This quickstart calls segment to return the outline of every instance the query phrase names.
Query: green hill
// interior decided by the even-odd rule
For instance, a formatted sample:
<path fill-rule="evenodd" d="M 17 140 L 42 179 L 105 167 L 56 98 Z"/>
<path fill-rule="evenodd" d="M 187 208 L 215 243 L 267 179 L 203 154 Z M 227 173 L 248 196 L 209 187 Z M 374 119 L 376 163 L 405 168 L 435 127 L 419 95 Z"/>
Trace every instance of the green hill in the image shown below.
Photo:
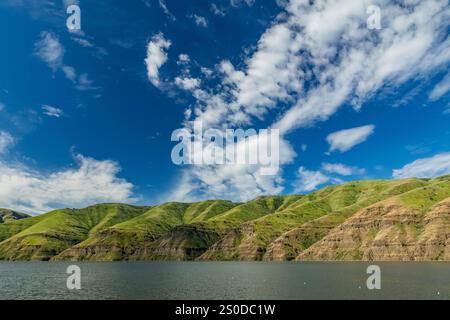
<path fill-rule="evenodd" d="M 3 223 L 18 220 L 30 217 L 28 214 L 22 213 L 8 209 L 4 209 L 0 208 L 0 223 Z"/>
<path fill-rule="evenodd" d="M 57 210 L 35 217 L 27 217 L 9 210 L 0 209 L 0 260 L 90 260 L 101 261 L 124 260 L 242 260 L 246 261 L 331 260 L 450 260 L 450 175 L 434 179 L 421 179 L 354 181 L 337 186 L 331 186 L 307 195 L 273 196 L 263 196 L 245 203 L 236 203 L 218 200 L 193 203 L 180 203 L 172 202 L 150 207 L 115 204 L 101 204 L 82 209 L 65 209 Z"/>

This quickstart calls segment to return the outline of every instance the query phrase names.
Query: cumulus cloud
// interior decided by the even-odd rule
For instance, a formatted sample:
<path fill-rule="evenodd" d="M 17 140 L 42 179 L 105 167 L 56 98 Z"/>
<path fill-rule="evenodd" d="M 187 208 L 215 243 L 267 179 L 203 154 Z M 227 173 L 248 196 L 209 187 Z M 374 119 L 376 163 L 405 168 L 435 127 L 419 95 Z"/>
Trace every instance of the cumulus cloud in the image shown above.
<path fill-rule="evenodd" d="M 15 165 L 6 163 L 0 159 L 0 207 L 10 208 L 31 213 L 41 213 L 63 207 L 81 207 L 102 202 L 130 202 L 134 201 L 132 189 L 134 185 L 116 176 L 121 169 L 117 163 L 109 160 L 101 161 L 79 155 L 76 157 L 78 168 L 58 171 L 47 174 L 40 173 L 20 164 Z"/>
<path fill-rule="evenodd" d="M 423 178 L 430 178 L 439 176 L 447 174 L 450 174 L 450 153 L 441 153 L 429 158 L 425 158 L 419 159 L 411 163 L 406 165 L 402 168 L 393 170 L 393 178 L 408 178 L 412 177 Z"/>
<path fill-rule="evenodd" d="M 160 85 L 160 78 L 159 69 L 168 61 L 168 56 L 166 52 L 171 46 L 171 41 L 165 39 L 163 33 L 158 33 L 160 34 L 155 35 L 148 44 L 147 51 L 147 56 L 145 61 L 147 68 L 147 75 L 149 80 L 154 86 L 159 87 Z"/>
<path fill-rule="evenodd" d="M 268 168 L 268 165 L 254 164 L 239 164 L 233 162 L 222 165 L 216 165 L 212 164 L 202 165 L 195 165 L 187 169 L 181 171 L 181 178 L 177 180 L 177 184 L 168 197 L 173 200 L 188 201 L 223 198 L 232 199 L 239 201 L 245 201 L 264 194 L 280 194 L 283 190 L 283 185 L 284 181 L 281 177 L 281 169 L 275 174 L 264 174 L 261 168 Z M 260 150 L 260 148 L 267 148 L 267 140 L 251 138 L 239 141 L 236 146 L 236 150 L 244 151 L 248 158 L 250 150 Z M 284 140 L 280 140 L 279 153 L 279 163 L 288 163 L 293 160 L 295 153 L 289 144 Z M 208 154 L 213 154 L 209 144 L 205 144 L 200 150 L 203 155 Z M 214 152 L 222 151 L 225 155 L 224 147 L 215 145 Z M 274 161 L 276 157 L 271 154 L 271 161 Z M 196 157 L 195 153 L 192 158 Z"/>
<path fill-rule="evenodd" d="M 366 26 L 368 1 L 354 0 L 343 1 L 331 0 L 314 1 L 302 0 L 292 0 L 282 2 L 284 10 L 264 33 L 256 44 L 256 48 L 246 58 L 235 65 L 229 60 L 223 60 L 218 65 L 219 85 L 211 87 L 199 87 L 192 91 L 196 101 L 195 106 L 188 112 L 186 121 L 201 120 L 210 128 L 223 127 L 249 126 L 257 120 L 265 119 L 269 111 L 280 113 L 278 120 L 270 126 L 279 129 L 283 135 L 300 128 L 309 127 L 320 121 L 326 121 L 344 105 L 351 105 L 358 110 L 370 99 L 387 87 L 395 88 L 412 79 L 419 80 L 425 79 L 447 67 L 450 61 L 450 40 L 447 35 L 450 10 L 447 0 L 433 0 L 425 1 L 411 0 L 402 2 L 382 0 L 377 3 L 382 9 L 383 30 L 371 30 Z M 366 126 L 353 131 L 341 133 L 330 137 L 331 150 L 345 152 L 364 140 L 373 133 L 374 127 Z M 202 186 L 200 178 L 190 182 L 191 190 Z M 242 5 L 244 1 L 232 1 L 233 5 Z M 217 185 L 224 186 L 223 180 L 217 180 Z M 236 190 L 236 186 L 231 183 L 226 186 Z M 228 192 L 224 189 L 223 195 L 227 198 Z M 236 169 L 236 176 L 242 173 Z M 198 176 L 193 173 L 190 177 Z"/>
<path fill-rule="evenodd" d="M 185 90 L 191 91 L 199 87 L 200 85 L 200 80 L 196 78 L 186 77 L 177 77 L 175 80 L 175 84 L 181 88 Z"/>
<path fill-rule="evenodd" d="M 386 85 L 397 86 L 412 78 L 418 78 L 435 71 L 450 61 L 450 40 L 446 36 L 450 9 L 446 0 L 394 2 L 390 1 L 382 1 L 378 4 L 383 10 L 383 29 L 375 31 L 367 28 L 363 19 L 368 3 L 359 0 L 347 1 L 344 6 L 338 1 L 320 1 L 311 6 L 305 1 L 290 1 L 286 9 L 292 15 L 285 27 L 297 26 L 300 32 L 293 32 L 292 46 L 307 52 L 298 69 L 305 70 L 301 65 L 307 63 L 313 66 L 309 71 L 310 77 L 318 81 L 318 85 L 310 88 L 282 118 L 278 124 L 282 130 L 289 131 L 319 121 L 326 120 L 346 102 L 353 104 L 355 108 L 360 108 L 364 101 Z M 324 25 L 323 21 L 334 21 Z"/>
<path fill-rule="evenodd" d="M 51 117 L 55 117 L 58 118 L 62 116 L 63 114 L 63 110 L 58 108 L 47 105 L 43 105 L 42 108 L 44 114 Z"/>
<path fill-rule="evenodd" d="M 374 125 L 368 125 L 364 126 L 335 132 L 327 136 L 327 141 L 330 145 L 329 152 L 338 151 L 342 152 L 346 152 L 350 150 L 355 146 L 364 142 L 368 139 L 368 137 L 374 133 L 375 127 Z"/>
<path fill-rule="evenodd" d="M 432 101 L 435 101 L 439 99 L 443 96 L 448 92 L 450 91 L 450 71 L 433 89 L 430 93 L 429 96 Z"/>

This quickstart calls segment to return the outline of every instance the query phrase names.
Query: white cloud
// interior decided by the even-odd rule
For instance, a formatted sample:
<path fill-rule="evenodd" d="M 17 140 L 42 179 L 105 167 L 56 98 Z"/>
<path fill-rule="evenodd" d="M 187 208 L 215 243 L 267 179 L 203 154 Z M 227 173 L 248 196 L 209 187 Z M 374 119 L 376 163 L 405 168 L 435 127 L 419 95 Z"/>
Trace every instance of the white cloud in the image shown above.
<path fill-rule="evenodd" d="M 365 170 L 356 167 L 348 166 L 343 164 L 337 163 L 334 164 L 330 163 L 323 163 L 322 166 L 323 170 L 329 173 L 336 174 L 343 176 L 361 175 L 365 174 Z"/>
<path fill-rule="evenodd" d="M 14 138 L 7 132 L 3 131 L 0 131 L 0 155 L 4 153 L 5 153 L 6 150 L 12 146 L 15 142 Z"/>
<path fill-rule="evenodd" d="M 377 3 L 382 9 L 383 30 L 369 30 L 366 26 L 368 1 L 354 0 L 343 1 L 333 0 L 310 1 L 306 0 L 293 0 L 281 3 L 285 10 L 262 35 L 251 55 L 233 65 L 228 59 L 219 63 L 220 83 L 216 86 L 192 90 L 197 102 L 186 120 L 200 119 L 208 128 L 249 126 L 256 120 L 264 119 L 269 111 L 281 113 L 278 121 L 270 126 L 281 130 L 284 135 L 299 128 L 309 127 L 320 121 L 325 121 L 347 103 L 358 109 L 367 101 L 387 87 L 396 88 L 411 79 L 422 80 L 447 67 L 450 61 L 450 39 L 447 34 L 450 11 L 447 0 L 431 0 L 425 1 L 411 0 L 400 2 L 381 0 Z M 336 140 L 335 150 L 345 151 L 367 138 L 354 132 L 356 136 Z M 193 190 L 202 184 L 198 178 L 196 183 L 190 183 Z M 235 191 L 237 187 L 231 183 L 226 186 Z M 245 3 L 233 0 L 232 4 L 237 6 Z M 374 129 L 366 127 L 366 135 Z M 223 188 L 223 195 L 227 196 L 227 188 Z M 216 185 L 222 185 L 220 179 Z"/>
<path fill-rule="evenodd" d="M 63 59 L 65 51 L 64 47 L 60 44 L 58 37 L 54 34 L 50 32 L 42 32 L 40 36 L 40 40 L 35 44 L 36 54 L 41 59 L 55 72 L 63 66 Z"/>
<path fill-rule="evenodd" d="M 84 73 L 79 75 L 76 87 L 78 89 L 76 90 L 85 91 L 92 90 L 99 89 L 93 85 L 93 81 L 90 79 L 88 74 L 86 73 Z"/>
<path fill-rule="evenodd" d="M 298 171 L 298 179 L 295 185 L 295 192 L 308 192 L 312 191 L 316 189 L 320 186 L 325 184 L 331 181 L 331 178 L 325 175 L 319 171 L 310 171 L 301 166 Z"/>
<path fill-rule="evenodd" d="M 246 4 L 248 6 L 253 6 L 253 5 L 255 2 L 255 0 L 230 0 L 230 4 L 234 7 L 238 7 L 244 4 Z"/>
<path fill-rule="evenodd" d="M 177 180 L 175 187 L 166 198 L 173 200 L 186 201 L 192 201 L 208 199 L 228 199 L 236 201 L 246 201 L 261 195 L 274 195 L 283 192 L 283 180 L 280 175 L 262 175 L 260 169 L 265 166 L 258 165 L 236 164 L 228 164 L 226 165 L 216 165 L 194 166 L 190 167 L 190 169 L 182 170 L 180 179 Z M 280 152 L 279 159 L 280 163 L 288 163 L 292 161 L 296 154 L 285 140 L 280 140 Z M 261 146 L 261 140 L 250 139 L 239 142 L 237 149 L 244 147 L 248 150 L 258 150 Z M 204 146 L 204 151 L 206 152 L 207 146 Z"/>
<path fill-rule="evenodd" d="M 175 80 L 175 84 L 181 88 L 185 90 L 191 91 L 199 87 L 200 85 L 200 80 L 196 78 L 186 77 L 177 77 Z"/>
<path fill-rule="evenodd" d="M 215 15 L 220 16 L 225 16 L 226 14 L 226 12 L 224 8 L 218 6 L 217 4 L 213 3 L 212 3 L 210 7 L 211 12 Z"/>
<path fill-rule="evenodd" d="M 407 165 L 400 169 L 393 170 L 393 178 L 407 178 L 411 177 L 424 178 L 430 178 L 439 176 L 447 174 L 450 174 L 450 153 L 441 153 L 429 158 L 425 158 L 419 159 Z"/>
<path fill-rule="evenodd" d="M 159 5 L 160 7 L 167 16 L 173 21 L 177 20 L 176 19 L 174 15 L 172 14 L 168 8 L 165 0 L 159 0 Z"/>
<path fill-rule="evenodd" d="M 155 35 L 152 39 L 148 44 L 147 51 L 147 56 L 145 61 L 147 68 L 147 73 L 149 81 L 155 86 L 158 87 L 160 86 L 160 80 L 159 69 L 166 63 L 168 59 L 166 51 L 170 48 L 171 42 L 165 39 L 163 33 L 158 33 L 160 34 Z"/>
<path fill-rule="evenodd" d="M 64 65 L 63 67 L 62 65 L 62 70 L 67 79 L 75 83 L 77 82 L 77 75 L 76 71 L 73 67 Z"/>
<path fill-rule="evenodd" d="M 116 176 L 120 170 L 119 164 L 109 160 L 101 161 L 77 155 L 78 168 L 68 169 L 47 174 L 39 173 L 20 164 L 16 165 L 8 164 L 0 160 L 0 207 L 10 208 L 31 213 L 42 213 L 54 209 L 64 207 L 81 207 L 102 202 L 133 202 L 132 184 Z"/>
<path fill-rule="evenodd" d="M 44 114 L 51 117 L 54 117 L 58 118 L 62 116 L 63 114 L 63 110 L 58 108 L 47 105 L 43 105 L 42 107 L 43 111 Z"/>
<path fill-rule="evenodd" d="M 432 101 L 436 101 L 448 92 L 450 91 L 450 71 L 433 89 L 430 93 L 429 96 Z"/>
<path fill-rule="evenodd" d="M 373 125 L 368 125 L 364 126 L 335 132 L 327 136 L 327 141 L 330 145 L 330 152 L 337 151 L 344 152 L 348 151 L 353 148 L 353 147 L 366 141 L 370 135 L 374 134 L 375 126 Z"/>
<path fill-rule="evenodd" d="M 91 48 L 95 45 L 88 40 L 83 38 L 76 37 L 72 37 L 72 40 L 79 44 L 80 45 L 87 48 Z"/>
<path fill-rule="evenodd" d="M 205 29 L 208 25 L 208 23 L 205 17 L 197 15 L 198 14 L 194 14 L 190 17 L 193 18 L 195 22 L 198 26 L 205 27 Z"/>
<path fill-rule="evenodd" d="M 54 73 L 59 70 L 61 70 L 66 78 L 75 84 L 75 88 L 80 91 L 98 89 L 92 85 L 92 81 L 88 79 L 88 75 L 86 73 L 79 75 L 74 67 L 64 64 L 64 59 L 65 49 L 56 34 L 45 31 L 41 33 L 40 38 L 35 45 L 35 54 L 49 66 Z"/>
<path fill-rule="evenodd" d="M 190 62 L 190 59 L 189 55 L 185 54 L 180 54 L 178 58 L 178 62 L 176 63 L 181 64 L 185 64 Z"/>

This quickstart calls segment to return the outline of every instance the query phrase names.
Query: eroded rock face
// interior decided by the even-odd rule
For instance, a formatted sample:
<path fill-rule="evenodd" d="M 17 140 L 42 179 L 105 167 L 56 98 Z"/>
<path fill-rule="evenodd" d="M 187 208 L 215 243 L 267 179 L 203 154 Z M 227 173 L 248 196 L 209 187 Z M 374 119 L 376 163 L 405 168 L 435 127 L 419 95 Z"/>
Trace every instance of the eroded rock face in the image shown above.
<path fill-rule="evenodd" d="M 288 261 L 295 260 L 296 257 L 313 244 L 325 237 L 328 233 L 347 218 L 348 214 L 332 213 L 304 224 L 299 227 L 284 233 L 269 245 L 263 259 L 265 261 Z"/>
<path fill-rule="evenodd" d="M 414 253 L 415 260 L 441 260 L 450 261 L 450 199 L 447 199 L 439 204 L 425 216 L 424 222 L 425 226 L 423 231 L 418 238 L 415 248 Z"/>
<path fill-rule="evenodd" d="M 450 199 L 446 199 L 434 207 L 426 214 L 417 209 L 412 209 L 400 203 L 396 200 L 391 199 L 376 204 L 362 210 L 333 230 L 323 239 L 298 255 L 297 260 L 352 260 L 403 261 L 426 260 L 449 260 L 450 224 Z"/>
<path fill-rule="evenodd" d="M 245 223 L 238 228 L 234 229 L 226 234 L 223 238 L 209 248 L 203 255 L 199 257 L 199 260 L 229 260 L 250 261 L 261 260 L 257 257 L 262 255 L 260 250 L 256 244 L 255 233 L 254 227 L 252 223 Z"/>
<path fill-rule="evenodd" d="M 297 244 L 301 242 L 301 240 L 304 236 L 304 231 L 302 228 L 298 228 L 283 234 L 268 246 L 266 253 L 263 258 L 264 261 L 279 261 L 277 262 L 286 261 L 294 260 L 296 256 L 295 253 L 299 254 L 302 250 L 298 248 Z"/>

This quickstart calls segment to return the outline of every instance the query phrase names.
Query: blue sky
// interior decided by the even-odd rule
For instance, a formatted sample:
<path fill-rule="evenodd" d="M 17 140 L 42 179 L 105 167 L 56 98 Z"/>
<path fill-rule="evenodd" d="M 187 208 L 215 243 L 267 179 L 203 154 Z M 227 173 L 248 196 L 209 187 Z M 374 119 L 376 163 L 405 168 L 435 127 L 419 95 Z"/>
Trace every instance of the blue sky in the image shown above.
<path fill-rule="evenodd" d="M 325 185 L 358 179 L 429 177 L 450 173 L 450 51 L 449 28 L 450 8 L 446 0 L 414 1 L 373 1 L 380 7 L 382 30 L 369 30 L 366 23 L 368 1 L 322 2 L 259 0 L 185 0 L 102 1 L 40 0 L 31 1 L 5 0 L 0 6 L 0 206 L 35 213 L 61 207 L 80 207 L 98 202 L 122 202 L 152 204 L 170 200 L 187 201 L 216 198 L 244 201 L 262 194 L 284 194 L 312 191 Z M 175 144 L 170 138 L 172 132 L 194 120 L 202 120 L 208 128 L 280 128 L 282 141 L 282 165 L 277 175 L 263 178 L 252 168 L 240 168 L 176 166 L 171 159 L 171 151 Z M 81 8 L 81 32 L 68 32 L 66 7 L 75 3 Z"/>

